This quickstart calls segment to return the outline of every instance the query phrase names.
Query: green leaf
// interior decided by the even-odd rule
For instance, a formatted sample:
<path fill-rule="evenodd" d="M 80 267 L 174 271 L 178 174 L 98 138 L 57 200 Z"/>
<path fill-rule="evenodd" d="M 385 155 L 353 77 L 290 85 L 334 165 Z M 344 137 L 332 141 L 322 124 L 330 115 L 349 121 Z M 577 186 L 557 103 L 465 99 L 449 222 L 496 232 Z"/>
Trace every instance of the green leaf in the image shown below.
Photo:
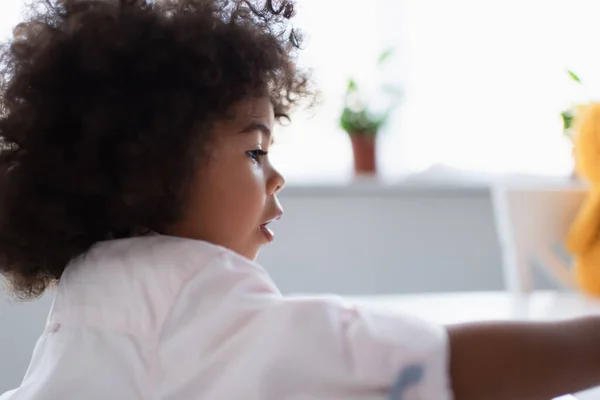
<path fill-rule="evenodd" d="M 348 82 L 347 92 L 355 91 L 357 88 L 356 82 L 351 77 Z"/>
<path fill-rule="evenodd" d="M 386 50 L 379 56 L 378 60 L 378 64 L 380 65 L 387 61 L 393 54 L 394 50 L 395 49 L 391 48 Z"/>
<path fill-rule="evenodd" d="M 569 70 L 567 70 L 567 72 L 569 75 L 575 82 L 580 83 L 581 83 L 581 81 L 579 77 L 573 72 Z"/>
<path fill-rule="evenodd" d="M 345 107 L 340 118 L 340 127 L 349 134 L 372 135 L 376 135 L 379 131 L 386 123 L 389 117 L 390 112 L 389 111 L 380 116 L 375 116 L 369 113 L 367 110 L 355 111 Z"/>
<path fill-rule="evenodd" d="M 574 115 L 569 111 L 564 111 L 566 112 L 562 112 L 561 114 L 563 121 L 563 130 L 565 131 L 571 128 L 574 119 Z"/>
<path fill-rule="evenodd" d="M 350 135 L 356 134 L 363 135 L 376 135 L 387 123 L 391 113 L 389 111 L 382 115 L 378 116 L 372 115 L 365 110 L 357 111 L 353 111 L 346 107 L 343 111 L 340 117 L 340 127 Z"/>
<path fill-rule="evenodd" d="M 356 114 L 358 114 L 346 107 L 344 109 L 340 118 L 340 125 L 343 130 L 349 133 L 355 131 L 357 128 L 356 120 L 357 120 Z"/>

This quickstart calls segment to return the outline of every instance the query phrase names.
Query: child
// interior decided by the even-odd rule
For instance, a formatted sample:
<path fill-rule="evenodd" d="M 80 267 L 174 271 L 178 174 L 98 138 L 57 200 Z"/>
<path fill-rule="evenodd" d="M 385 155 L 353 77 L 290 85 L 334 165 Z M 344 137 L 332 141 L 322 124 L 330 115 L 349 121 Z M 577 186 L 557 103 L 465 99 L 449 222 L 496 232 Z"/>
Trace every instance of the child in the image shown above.
<path fill-rule="evenodd" d="M 600 384 L 600 318 L 543 324 L 513 323 L 464 325 L 443 328 L 408 317 L 380 315 L 330 299 L 296 299 L 283 297 L 263 270 L 253 262 L 262 246 L 274 239 L 268 224 L 283 214 L 277 198 L 285 180 L 271 165 L 268 154 L 275 122 L 309 95 L 307 75 L 294 68 L 294 54 L 301 40 L 285 23 L 293 14 L 292 3 L 267 1 L 264 7 L 238 0 L 39 0 L 31 5 L 29 20 L 17 27 L 13 41 L 1 49 L 2 74 L 0 132 L 3 147 L 0 159 L 0 269 L 16 296 L 33 299 L 57 283 L 55 301 L 21 387 L 0 396 L 0 400 L 74 399 L 249 400 L 360 399 L 543 399 Z"/>

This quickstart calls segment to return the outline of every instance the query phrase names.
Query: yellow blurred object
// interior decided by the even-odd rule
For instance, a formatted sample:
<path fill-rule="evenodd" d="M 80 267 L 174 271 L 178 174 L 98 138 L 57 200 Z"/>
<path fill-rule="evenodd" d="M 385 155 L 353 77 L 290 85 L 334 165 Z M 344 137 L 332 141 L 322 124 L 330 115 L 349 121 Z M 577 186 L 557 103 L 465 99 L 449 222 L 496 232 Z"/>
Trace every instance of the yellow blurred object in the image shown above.
<path fill-rule="evenodd" d="M 589 194 L 571 227 L 567 242 L 568 249 L 575 256 L 575 273 L 578 284 L 585 293 L 595 296 L 600 297 L 600 103 L 592 103 L 578 111 L 574 125 L 575 132 L 574 145 L 575 170 L 578 177 L 588 182 L 589 186 Z"/>

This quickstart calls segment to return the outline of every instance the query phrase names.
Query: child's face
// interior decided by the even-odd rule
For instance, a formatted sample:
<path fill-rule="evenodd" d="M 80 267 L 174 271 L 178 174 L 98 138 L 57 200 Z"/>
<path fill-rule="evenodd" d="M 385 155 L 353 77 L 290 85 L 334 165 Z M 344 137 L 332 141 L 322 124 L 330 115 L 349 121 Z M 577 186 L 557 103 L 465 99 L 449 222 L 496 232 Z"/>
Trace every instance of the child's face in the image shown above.
<path fill-rule="evenodd" d="M 246 99 L 234 106 L 235 118 L 218 122 L 214 126 L 214 136 L 208 149 L 209 161 L 200 165 L 191 190 L 189 203 L 180 222 L 174 228 L 174 235 L 206 241 L 226 247 L 250 259 L 255 259 L 261 247 L 274 239 L 265 224 L 279 218 L 283 212 L 276 196 L 285 184 L 284 178 L 274 169 L 265 153 L 269 151 L 275 118 L 272 105 L 268 97 Z"/>

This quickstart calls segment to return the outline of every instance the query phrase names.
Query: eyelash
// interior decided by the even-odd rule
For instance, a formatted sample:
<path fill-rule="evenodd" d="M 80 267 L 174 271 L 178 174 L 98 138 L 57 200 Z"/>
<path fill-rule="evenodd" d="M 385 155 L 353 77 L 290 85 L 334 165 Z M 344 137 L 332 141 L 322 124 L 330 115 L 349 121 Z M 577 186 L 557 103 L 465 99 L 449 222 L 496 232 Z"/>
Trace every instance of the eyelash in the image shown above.
<path fill-rule="evenodd" d="M 247 153 L 254 161 L 259 162 L 260 162 L 260 158 L 265 156 L 268 155 L 268 152 L 263 150 L 258 150 L 260 149 L 256 150 L 252 150 L 247 152 Z"/>

